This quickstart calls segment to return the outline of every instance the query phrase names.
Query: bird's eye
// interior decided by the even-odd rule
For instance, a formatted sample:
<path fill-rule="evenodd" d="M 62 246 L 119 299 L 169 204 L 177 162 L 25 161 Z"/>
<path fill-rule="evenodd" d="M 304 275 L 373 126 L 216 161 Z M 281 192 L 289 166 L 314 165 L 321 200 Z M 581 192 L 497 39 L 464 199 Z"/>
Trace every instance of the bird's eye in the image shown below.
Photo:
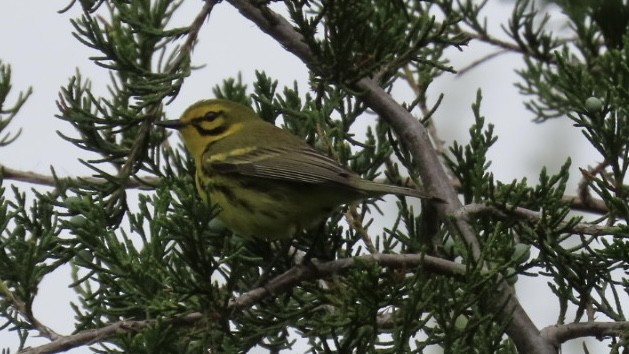
<path fill-rule="evenodd" d="M 214 121 L 222 112 L 220 111 L 208 111 L 203 117 L 204 120 L 210 122 Z"/>

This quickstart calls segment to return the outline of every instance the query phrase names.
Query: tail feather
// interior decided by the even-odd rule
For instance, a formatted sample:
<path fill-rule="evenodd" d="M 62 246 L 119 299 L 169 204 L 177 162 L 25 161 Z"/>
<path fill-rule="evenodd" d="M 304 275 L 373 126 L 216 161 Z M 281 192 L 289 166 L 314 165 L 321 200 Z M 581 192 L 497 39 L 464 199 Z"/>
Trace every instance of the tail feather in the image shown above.
<path fill-rule="evenodd" d="M 410 188 L 392 185 L 384 184 L 376 182 L 364 180 L 361 180 L 360 184 L 360 188 L 367 192 L 376 196 L 387 194 L 391 194 L 400 195 L 424 199 L 426 199 L 443 202 L 443 199 L 423 191 L 418 190 Z"/>

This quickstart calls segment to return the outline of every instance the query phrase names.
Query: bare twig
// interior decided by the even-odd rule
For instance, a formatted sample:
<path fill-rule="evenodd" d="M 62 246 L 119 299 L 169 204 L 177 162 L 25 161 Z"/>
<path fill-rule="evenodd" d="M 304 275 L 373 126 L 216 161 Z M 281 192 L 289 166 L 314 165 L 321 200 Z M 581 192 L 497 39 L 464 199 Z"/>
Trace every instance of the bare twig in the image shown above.
<path fill-rule="evenodd" d="M 403 270 L 407 272 L 415 271 L 417 267 L 439 274 L 455 277 L 462 277 L 467 273 L 466 265 L 422 254 L 373 254 L 315 264 L 297 265 L 280 275 L 272 279 L 266 284 L 243 294 L 229 302 L 226 313 L 242 310 L 250 307 L 263 300 L 288 291 L 301 282 L 321 279 L 354 268 L 364 267 L 370 264 L 377 264 L 384 267 Z M 118 334 L 138 332 L 159 322 L 174 325 L 191 326 L 203 320 L 207 315 L 196 312 L 185 315 L 171 318 L 121 321 L 96 329 L 82 331 L 68 336 L 61 336 L 50 343 L 34 348 L 28 348 L 19 352 L 19 354 L 40 354 L 57 353 L 82 346 L 104 341 Z"/>
<path fill-rule="evenodd" d="M 270 281 L 264 286 L 250 291 L 231 301 L 229 305 L 231 309 L 238 310 L 248 307 L 270 296 L 285 292 L 302 282 L 327 277 L 355 267 L 363 267 L 369 264 L 377 264 L 381 266 L 408 271 L 413 271 L 418 267 L 439 274 L 462 278 L 466 273 L 466 266 L 462 264 L 435 257 L 422 254 L 387 254 L 377 253 L 368 255 L 346 258 L 328 262 L 295 266 L 288 271 Z"/>
<path fill-rule="evenodd" d="M 593 167 L 586 169 L 580 169 L 582 174 L 582 178 L 578 185 L 578 198 L 582 201 L 584 205 L 589 206 L 596 203 L 593 199 L 589 187 L 594 176 L 599 175 L 603 178 L 605 177 L 604 174 L 605 168 L 610 165 L 607 161 L 603 161 Z M 605 213 L 609 212 L 609 210 L 605 204 L 601 200 L 600 204 L 604 205 Z M 609 218 L 608 221 L 612 221 L 613 218 Z"/>

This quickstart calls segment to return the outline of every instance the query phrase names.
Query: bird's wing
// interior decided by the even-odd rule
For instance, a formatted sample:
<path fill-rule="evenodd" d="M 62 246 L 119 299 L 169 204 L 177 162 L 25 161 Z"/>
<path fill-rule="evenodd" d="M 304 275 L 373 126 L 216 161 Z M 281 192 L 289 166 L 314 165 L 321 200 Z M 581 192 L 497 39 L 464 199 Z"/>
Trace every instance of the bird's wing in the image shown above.
<path fill-rule="evenodd" d="M 208 155 L 203 157 L 203 166 L 206 171 L 225 174 L 236 174 L 246 176 L 315 184 L 331 182 L 349 186 L 351 180 L 355 175 L 341 166 L 334 160 L 309 147 L 286 148 L 282 147 L 258 147 L 249 149 L 241 149 L 230 154 Z"/>

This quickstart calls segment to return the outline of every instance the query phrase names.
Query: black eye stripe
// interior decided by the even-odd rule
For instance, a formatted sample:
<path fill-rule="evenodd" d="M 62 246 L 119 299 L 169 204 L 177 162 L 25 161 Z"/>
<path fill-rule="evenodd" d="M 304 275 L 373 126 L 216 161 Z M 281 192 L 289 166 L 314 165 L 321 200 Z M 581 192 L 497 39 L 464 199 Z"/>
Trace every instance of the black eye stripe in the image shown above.
<path fill-rule="evenodd" d="M 191 125 L 195 128 L 200 135 L 205 136 L 213 136 L 220 135 L 228 129 L 228 125 L 223 122 L 216 126 L 215 124 L 213 128 L 209 128 L 204 125 L 204 123 L 211 123 L 215 121 L 224 111 L 207 111 L 204 115 L 196 117 L 190 120 Z"/>

